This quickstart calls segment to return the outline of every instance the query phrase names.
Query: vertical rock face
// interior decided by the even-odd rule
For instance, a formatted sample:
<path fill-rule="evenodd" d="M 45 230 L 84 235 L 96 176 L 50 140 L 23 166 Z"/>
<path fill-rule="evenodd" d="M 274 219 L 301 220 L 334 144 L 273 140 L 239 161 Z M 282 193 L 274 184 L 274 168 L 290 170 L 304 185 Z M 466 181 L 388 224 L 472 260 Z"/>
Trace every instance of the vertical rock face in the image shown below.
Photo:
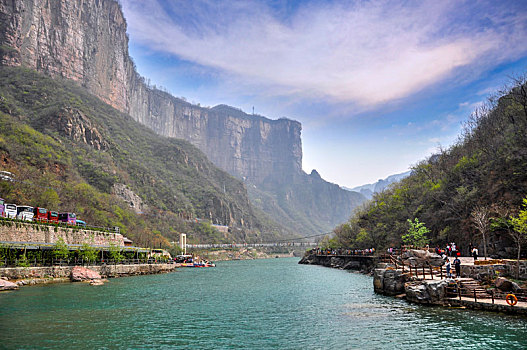
<path fill-rule="evenodd" d="M 268 205 L 261 205 L 262 209 L 270 208 L 267 212 L 285 220 L 278 220 L 286 225 L 302 222 L 298 231 L 306 234 L 323 232 L 346 220 L 354 207 L 364 200 L 363 196 L 346 191 L 302 171 L 301 124 L 287 119 L 272 120 L 259 116 L 249 115 L 237 109 L 222 105 L 211 108 L 203 108 L 186 102 L 149 86 L 137 72 L 128 52 L 128 38 L 126 32 L 126 22 L 117 0 L 0 0 L 0 64 L 27 67 L 49 75 L 77 81 L 102 100 L 164 136 L 184 139 L 196 146 L 217 166 L 270 194 L 265 196 Z"/>
<path fill-rule="evenodd" d="M 126 22 L 118 3 L 113 0 L 58 0 L 54 1 L 38 0 L 0 0 L 0 62 L 5 65 L 22 65 L 55 76 L 78 81 L 95 95 L 114 107 L 129 114 L 136 120 L 165 136 L 185 139 L 201 149 L 215 164 L 234 175 L 256 184 L 263 182 L 270 174 L 290 175 L 301 170 L 301 158 L 300 123 L 286 119 L 272 120 L 258 116 L 252 116 L 230 107 L 220 106 L 210 109 L 195 106 L 161 91 L 148 87 L 143 78 L 138 75 L 133 62 L 128 55 L 128 39 L 126 33 Z"/>

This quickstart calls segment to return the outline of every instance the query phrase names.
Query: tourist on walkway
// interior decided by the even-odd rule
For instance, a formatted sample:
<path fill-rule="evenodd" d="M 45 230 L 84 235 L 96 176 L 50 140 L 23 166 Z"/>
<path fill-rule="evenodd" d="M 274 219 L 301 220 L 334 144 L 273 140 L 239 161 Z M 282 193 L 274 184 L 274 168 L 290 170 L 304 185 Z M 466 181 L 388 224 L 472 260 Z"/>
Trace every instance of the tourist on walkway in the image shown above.
<path fill-rule="evenodd" d="M 451 278 L 452 277 L 451 272 L 451 263 L 448 257 L 447 256 L 446 263 L 446 268 L 447 278 Z"/>
<path fill-rule="evenodd" d="M 461 277 L 460 274 L 460 270 L 461 262 L 459 258 L 460 257 L 456 257 L 454 261 L 453 262 L 455 267 L 456 275 L 457 278 Z"/>
<path fill-rule="evenodd" d="M 474 259 L 474 261 L 476 261 L 478 257 L 478 250 L 475 246 L 472 250 L 472 254 Z"/>

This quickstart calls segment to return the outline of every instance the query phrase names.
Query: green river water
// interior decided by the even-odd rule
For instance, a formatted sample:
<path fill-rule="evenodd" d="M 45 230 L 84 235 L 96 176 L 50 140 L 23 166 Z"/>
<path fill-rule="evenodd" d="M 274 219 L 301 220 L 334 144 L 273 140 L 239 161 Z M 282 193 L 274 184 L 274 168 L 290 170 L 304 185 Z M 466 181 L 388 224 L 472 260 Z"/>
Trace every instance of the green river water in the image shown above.
<path fill-rule="evenodd" d="M 0 293 L 0 348 L 13 349 L 53 348 L 59 349 L 456 349 L 527 349 L 527 319 L 508 315 L 449 308 L 416 306 L 397 299 L 373 294 L 372 277 L 318 266 L 297 265 L 298 258 L 245 261 L 219 262 L 216 268 L 180 269 L 174 273 L 113 279 L 103 286 L 67 283 L 40 286 L 24 287 L 17 291 Z"/>

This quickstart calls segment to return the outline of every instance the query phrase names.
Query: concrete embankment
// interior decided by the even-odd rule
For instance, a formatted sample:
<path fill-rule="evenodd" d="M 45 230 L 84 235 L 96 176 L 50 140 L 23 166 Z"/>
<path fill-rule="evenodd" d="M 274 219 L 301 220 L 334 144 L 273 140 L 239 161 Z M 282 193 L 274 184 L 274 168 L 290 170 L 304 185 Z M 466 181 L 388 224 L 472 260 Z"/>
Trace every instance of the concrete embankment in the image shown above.
<path fill-rule="evenodd" d="M 327 255 L 307 254 L 300 260 L 299 264 L 321 265 L 322 266 L 342 269 L 347 270 L 354 270 L 366 273 L 372 272 L 378 261 L 378 257 L 357 255 L 355 256 L 341 255 L 343 256 L 335 255 Z"/>
<path fill-rule="evenodd" d="M 32 284 L 50 283 L 57 282 L 69 281 L 72 272 L 73 266 L 54 266 L 50 267 L 24 267 L 0 268 L 0 278 L 16 282 L 21 285 Z M 132 265 L 103 265 L 85 266 L 89 269 L 99 273 L 104 278 L 109 278 L 129 276 L 139 275 L 156 274 L 174 271 L 176 265 L 172 264 L 134 264 Z"/>

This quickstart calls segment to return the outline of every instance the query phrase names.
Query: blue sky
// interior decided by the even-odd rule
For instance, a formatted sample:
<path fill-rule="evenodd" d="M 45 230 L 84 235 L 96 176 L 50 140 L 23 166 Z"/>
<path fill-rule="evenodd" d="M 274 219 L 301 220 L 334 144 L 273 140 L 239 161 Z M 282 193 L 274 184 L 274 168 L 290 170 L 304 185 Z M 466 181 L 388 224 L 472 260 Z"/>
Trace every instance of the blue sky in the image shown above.
<path fill-rule="evenodd" d="M 527 73 L 527 1 L 341 1 L 233 0 L 229 1 L 201 0 L 121 0 L 130 38 L 130 52 L 141 74 L 173 94 L 204 106 L 227 104 L 251 113 L 254 105 L 256 113 L 274 119 L 285 117 L 302 122 L 303 168 L 308 172 L 316 168 L 325 180 L 349 187 L 370 183 L 392 174 L 403 172 L 441 147 L 448 148 L 462 131 L 462 123 L 490 94 L 503 87 L 511 76 Z"/>

